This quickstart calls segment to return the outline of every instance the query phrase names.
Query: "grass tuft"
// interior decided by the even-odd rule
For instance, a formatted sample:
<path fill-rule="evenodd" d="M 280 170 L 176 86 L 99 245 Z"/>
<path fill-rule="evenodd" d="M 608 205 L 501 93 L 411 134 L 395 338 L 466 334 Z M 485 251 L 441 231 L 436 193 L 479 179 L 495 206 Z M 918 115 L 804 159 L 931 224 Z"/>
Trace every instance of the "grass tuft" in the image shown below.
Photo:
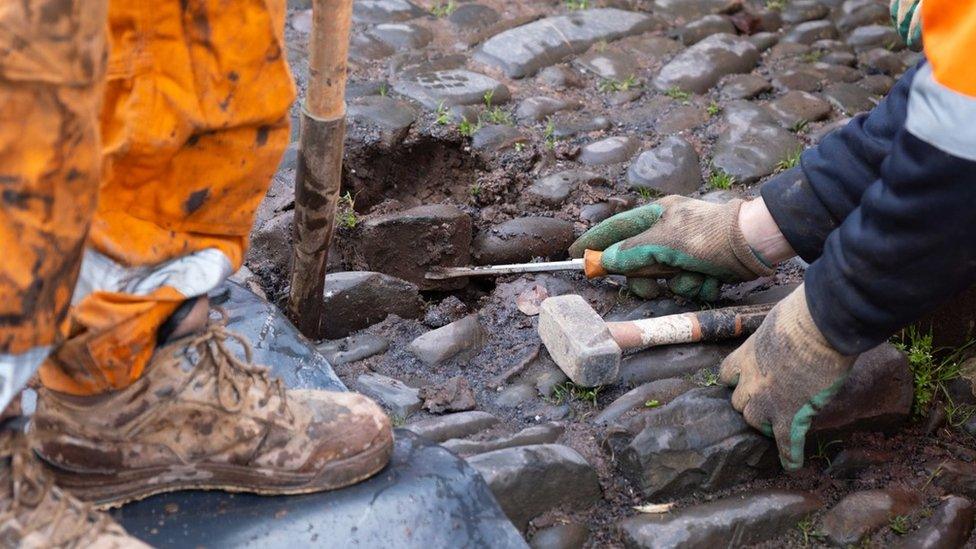
<path fill-rule="evenodd" d="M 472 123 L 466 119 L 462 119 L 458 125 L 458 130 L 461 135 L 465 137 L 471 137 L 480 127 L 480 122 L 476 123 Z"/>
<path fill-rule="evenodd" d="M 913 377 L 914 396 L 913 403 L 913 416 L 917 418 L 927 417 L 933 403 L 940 398 L 946 402 L 947 413 L 958 426 L 974 413 L 971 408 L 955 405 L 952 401 L 948 388 L 949 382 L 960 377 L 962 373 L 961 368 L 964 356 L 976 341 L 972 339 L 958 349 L 933 349 L 933 337 L 931 331 L 923 334 L 914 327 L 910 327 L 894 339 L 892 343 L 906 354 Z"/>
<path fill-rule="evenodd" d="M 631 75 L 622 80 L 612 79 L 602 79 L 598 85 L 598 91 L 602 93 L 609 93 L 627 91 L 639 87 L 641 84 L 635 75 Z"/>
<path fill-rule="evenodd" d="M 792 132 L 798 134 L 805 132 L 808 127 L 809 122 L 806 120 L 799 120 L 792 125 L 789 129 Z"/>
<path fill-rule="evenodd" d="M 714 167 L 712 172 L 708 179 L 708 184 L 710 188 L 720 190 L 728 190 L 734 185 L 736 181 L 735 177 L 720 169 Z"/>
<path fill-rule="evenodd" d="M 689 104 L 693 94 L 690 92 L 683 90 L 677 86 L 673 86 L 665 91 L 665 95 L 671 98 L 684 104 Z"/>
<path fill-rule="evenodd" d="M 815 63 L 820 61 L 824 57 L 825 53 L 823 50 L 814 50 L 807 52 L 800 56 L 801 61 L 808 63 Z"/>
<path fill-rule="evenodd" d="M 430 8 L 430 12 L 434 17 L 441 18 L 449 16 L 458 8 L 454 0 L 448 0 L 446 3 L 438 2 Z"/>
<path fill-rule="evenodd" d="M 910 529 L 911 524 L 907 515 L 897 515 L 889 519 L 889 527 L 891 531 L 900 536 L 906 534 Z"/>
<path fill-rule="evenodd" d="M 439 125 L 447 125 L 450 121 L 450 115 L 449 110 L 442 101 L 438 105 L 436 112 L 436 116 L 435 123 Z"/>
<path fill-rule="evenodd" d="M 799 165 L 802 152 L 802 148 L 797 148 L 797 149 L 789 153 L 787 157 L 779 162 L 775 168 L 779 171 L 783 171 L 791 169 Z"/>
<path fill-rule="evenodd" d="M 355 197 L 348 191 L 340 197 L 338 221 L 341 226 L 351 230 L 356 227 L 358 223 L 358 217 L 354 209 L 355 203 Z"/>
<path fill-rule="evenodd" d="M 500 125 L 513 126 L 514 124 L 511 114 L 501 108 L 501 107 L 496 106 L 491 108 L 490 108 L 482 113 L 481 120 L 490 124 Z"/>
<path fill-rule="evenodd" d="M 700 385 L 704 387 L 708 387 L 717 386 L 719 383 L 719 377 L 718 373 L 708 369 L 703 369 L 701 378 Z"/>
<path fill-rule="evenodd" d="M 597 399 L 602 387 L 595 387 L 589 388 L 580 386 L 571 381 L 568 381 L 554 386 L 552 394 L 548 399 L 555 404 L 559 405 L 570 400 L 573 400 L 586 403 L 594 407 L 597 405 Z"/>
<path fill-rule="evenodd" d="M 816 528 L 813 517 L 808 516 L 798 522 L 796 526 L 803 538 L 803 545 L 806 546 L 810 545 L 811 541 L 821 541 L 826 538 L 825 534 Z"/>

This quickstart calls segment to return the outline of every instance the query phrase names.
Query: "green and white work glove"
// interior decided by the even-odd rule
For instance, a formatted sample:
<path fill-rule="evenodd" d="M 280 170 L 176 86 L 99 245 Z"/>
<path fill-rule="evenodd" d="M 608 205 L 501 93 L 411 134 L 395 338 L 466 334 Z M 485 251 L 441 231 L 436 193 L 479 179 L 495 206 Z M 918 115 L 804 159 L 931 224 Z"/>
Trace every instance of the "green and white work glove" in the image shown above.
<path fill-rule="evenodd" d="M 667 282 L 672 292 L 683 297 L 711 301 L 718 299 L 721 283 L 741 282 L 773 274 L 774 269 L 757 256 L 746 241 L 739 227 L 738 218 L 743 200 L 734 200 L 722 205 L 680 196 L 673 195 L 613 216 L 591 228 L 572 244 L 569 250 L 571 257 L 581 257 L 586 249 L 602 251 L 601 265 L 610 273 L 626 275 L 654 265 L 665 265 L 682 270 Z M 639 286 L 644 279 L 627 280 L 630 286 Z"/>
<path fill-rule="evenodd" d="M 808 308 L 804 288 L 802 284 L 772 309 L 755 333 L 722 362 L 719 379 L 726 385 L 735 386 L 731 402 L 750 425 L 775 438 L 783 467 L 789 471 L 803 466 L 805 440 L 813 418 L 838 392 L 849 374 L 856 357 L 842 355 L 831 347 L 814 323 Z"/>
<path fill-rule="evenodd" d="M 891 0 L 890 5 L 890 12 L 894 25 L 900 36 L 909 48 L 915 51 L 921 51 L 922 47 L 922 38 L 921 17 L 922 9 L 921 0 Z"/>

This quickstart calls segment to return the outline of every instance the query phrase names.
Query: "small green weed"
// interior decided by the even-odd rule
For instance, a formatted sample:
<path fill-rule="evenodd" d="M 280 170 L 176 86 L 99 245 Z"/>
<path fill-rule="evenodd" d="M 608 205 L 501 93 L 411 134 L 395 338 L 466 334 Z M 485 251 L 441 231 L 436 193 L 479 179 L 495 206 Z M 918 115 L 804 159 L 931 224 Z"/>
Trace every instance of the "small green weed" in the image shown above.
<path fill-rule="evenodd" d="M 544 141 L 546 148 L 550 150 L 554 150 L 556 145 L 555 130 L 555 125 L 552 117 L 549 117 L 543 132 Z"/>
<path fill-rule="evenodd" d="M 441 18 L 449 16 L 456 10 L 457 6 L 454 0 L 448 0 L 446 3 L 438 2 L 430 8 L 430 12 L 434 17 Z"/>
<path fill-rule="evenodd" d="M 806 517 L 798 522 L 796 526 L 803 538 L 803 544 L 806 546 L 810 544 L 811 540 L 820 541 L 826 537 L 825 534 L 816 528 L 814 521 L 812 517 Z"/>
<path fill-rule="evenodd" d="M 640 198 L 644 201 L 649 201 L 653 199 L 654 194 L 652 190 L 648 188 L 642 187 L 638 187 L 635 189 Z"/>
<path fill-rule="evenodd" d="M 379 90 L 379 95 L 383 97 L 387 97 L 389 92 L 388 84 L 384 82 L 380 85 Z"/>
<path fill-rule="evenodd" d="M 595 407 L 597 404 L 597 399 L 602 387 L 596 387 L 588 388 L 580 386 L 571 381 L 554 386 L 550 400 L 555 404 L 559 405 L 569 400 L 573 400 L 583 402 Z"/>
<path fill-rule="evenodd" d="M 469 137 L 473 135 L 481 126 L 480 121 L 473 123 L 466 119 L 462 119 L 458 125 L 458 130 L 461 135 L 465 137 Z"/>
<path fill-rule="evenodd" d="M 519 153 L 523 152 L 525 148 L 525 143 L 523 142 L 515 142 L 514 147 L 515 151 Z"/>
<path fill-rule="evenodd" d="M 790 126 L 789 130 L 794 133 L 799 134 L 805 132 L 808 127 L 809 121 L 800 119 L 796 122 Z"/>
<path fill-rule="evenodd" d="M 631 75 L 622 80 L 612 79 L 602 79 L 598 85 L 598 91 L 602 93 L 609 93 L 627 91 L 640 86 L 640 81 L 633 75 Z"/>
<path fill-rule="evenodd" d="M 490 109 L 492 106 L 492 102 L 494 94 L 494 90 L 492 89 L 485 92 L 483 96 L 483 101 L 486 107 Z"/>
<path fill-rule="evenodd" d="M 653 399 L 645 401 L 644 406 L 646 408 L 655 408 L 661 406 L 661 404 L 659 400 L 655 399 Z"/>
<path fill-rule="evenodd" d="M 789 0 L 766 0 L 765 5 L 768 9 L 781 10 L 785 8 Z"/>
<path fill-rule="evenodd" d="M 950 400 L 947 400 L 945 407 L 947 422 L 952 428 L 959 428 L 970 420 L 976 412 L 976 405 L 968 404 L 957 404 Z"/>
<path fill-rule="evenodd" d="M 910 368 L 913 375 L 914 394 L 913 415 L 917 418 L 927 416 L 933 402 L 941 397 L 948 403 L 947 410 L 952 409 L 955 416 L 963 410 L 954 406 L 947 388 L 949 382 L 961 376 L 961 367 L 963 355 L 976 341 L 971 340 L 961 347 L 953 350 L 941 349 L 933 349 L 933 337 L 931 331 L 925 334 L 919 332 L 915 327 L 910 327 L 894 340 L 893 344 L 907 354 Z"/>
<path fill-rule="evenodd" d="M 693 94 L 687 91 L 682 90 L 679 86 L 673 86 L 665 91 L 665 95 L 671 98 L 684 104 L 688 104 Z"/>
<path fill-rule="evenodd" d="M 721 113 L 722 108 L 717 102 L 713 101 L 706 107 L 706 111 L 709 117 L 714 117 Z"/>
<path fill-rule="evenodd" d="M 800 158 L 803 150 L 799 148 L 789 153 L 787 157 L 779 162 L 776 167 L 778 171 L 783 171 L 791 169 L 799 165 Z"/>
<path fill-rule="evenodd" d="M 401 416 L 397 415 L 390 415 L 391 426 L 395 428 L 403 426 L 406 422 L 406 417 Z"/>
<path fill-rule="evenodd" d="M 729 190 L 736 182 L 735 177 L 721 169 L 714 168 L 708 179 L 709 188 L 721 190 Z"/>
<path fill-rule="evenodd" d="M 437 108 L 436 112 L 436 116 L 435 123 L 439 125 L 447 125 L 450 121 L 450 114 L 449 109 L 445 106 L 443 102 L 440 102 Z"/>
<path fill-rule="evenodd" d="M 818 436 L 817 441 L 817 450 L 811 455 L 811 459 L 819 459 L 826 463 L 828 467 L 831 465 L 831 460 L 828 453 L 830 447 L 836 444 L 840 444 L 842 440 L 832 440 L 825 443 Z"/>
<path fill-rule="evenodd" d="M 504 110 L 500 107 L 496 106 L 488 109 L 482 113 L 481 120 L 489 124 L 513 126 L 514 124 L 511 114 Z"/>
<path fill-rule="evenodd" d="M 700 385 L 704 387 L 708 387 L 717 386 L 719 383 L 719 375 L 711 370 L 706 369 L 702 371 L 702 375 Z"/>
<path fill-rule="evenodd" d="M 808 63 L 815 63 L 820 61 L 824 57 L 825 53 L 823 50 L 812 50 L 800 56 L 801 61 Z"/>
<path fill-rule="evenodd" d="M 566 7 L 571 11 L 584 10 L 589 8 L 590 4 L 589 0 L 565 0 Z"/>
<path fill-rule="evenodd" d="M 896 534 L 900 536 L 906 534 L 910 529 L 911 524 L 907 515 L 897 515 L 889 519 L 889 528 Z"/>
<path fill-rule="evenodd" d="M 340 214 L 339 212 L 338 221 L 341 226 L 350 229 L 355 228 L 358 223 L 358 218 L 354 209 L 355 203 L 355 199 L 348 190 L 345 194 L 340 197 L 339 206 Z"/>
<path fill-rule="evenodd" d="M 469 190 L 469 194 L 473 197 L 477 197 L 481 195 L 483 190 L 482 186 L 478 183 L 475 183 L 470 186 Z"/>

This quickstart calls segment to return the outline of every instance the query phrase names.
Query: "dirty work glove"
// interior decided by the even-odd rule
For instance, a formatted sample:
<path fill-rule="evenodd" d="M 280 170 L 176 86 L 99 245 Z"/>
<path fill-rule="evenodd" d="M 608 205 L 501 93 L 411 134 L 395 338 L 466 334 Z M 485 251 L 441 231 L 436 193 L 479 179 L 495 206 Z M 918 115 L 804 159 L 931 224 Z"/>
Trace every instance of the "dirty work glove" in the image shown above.
<path fill-rule="evenodd" d="M 921 51 L 922 47 L 921 18 L 922 9 L 921 4 L 921 0 L 891 0 L 890 5 L 890 12 L 894 25 L 900 36 L 909 48 L 915 51 Z"/>
<path fill-rule="evenodd" d="M 745 420 L 752 426 L 775 438 L 783 467 L 790 472 L 803 466 L 805 438 L 814 417 L 837 393 L 848 376 L 855 357 L 843 356 L 831 347 L 814 323 L 808 308 L 804 288 L 802 284 L 773 308 L 756 332 L 722 362 L 719 379 L 727 385 L 736 386 L 731 399 L 733 407 L 743 413 Z"/>
<path fill-rule="evenodd" d="M 670 291 L 684 297 L 710 301 L 718 299 L 720 283 L 745 281 L 772 274 L 774 270 L 756 255 L 747 243 L 739 227 L 738 218 L 742 200 L 734 200 L 724 204 L 716 204 L 680 196 L 672 195 L 643 206 L 615 215 L 591 228 L 572 244 L 569 251 L 572 257 L 580 257 L 586 249 L 603 251 L 601 264 L 608 272 L 624 275 L 655 264 L 669 265 L 683 271 L 669 280 Z"/>

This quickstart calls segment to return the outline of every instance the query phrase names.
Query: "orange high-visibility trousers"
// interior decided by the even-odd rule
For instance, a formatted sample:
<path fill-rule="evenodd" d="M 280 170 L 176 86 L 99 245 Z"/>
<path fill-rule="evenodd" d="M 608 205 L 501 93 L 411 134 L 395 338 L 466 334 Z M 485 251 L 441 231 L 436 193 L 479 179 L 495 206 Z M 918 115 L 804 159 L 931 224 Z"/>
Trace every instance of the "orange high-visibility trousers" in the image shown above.
<path fill-rule="evenodd" d="M 290 137 L 288 110 L 295 94 L 283 49 L 284 0 L 27 0 L 0 3 L 0 350 L 0 377 L 5 366 L 33 371 L 33 364 L 47 357 L 39 372 L 43 383 L 54 390 L 83 395 L 125 387 L 140 376 L 155 347 L 157 330 L 186 298 L 205 294 L 241 265 L 253 217 Z"/>

